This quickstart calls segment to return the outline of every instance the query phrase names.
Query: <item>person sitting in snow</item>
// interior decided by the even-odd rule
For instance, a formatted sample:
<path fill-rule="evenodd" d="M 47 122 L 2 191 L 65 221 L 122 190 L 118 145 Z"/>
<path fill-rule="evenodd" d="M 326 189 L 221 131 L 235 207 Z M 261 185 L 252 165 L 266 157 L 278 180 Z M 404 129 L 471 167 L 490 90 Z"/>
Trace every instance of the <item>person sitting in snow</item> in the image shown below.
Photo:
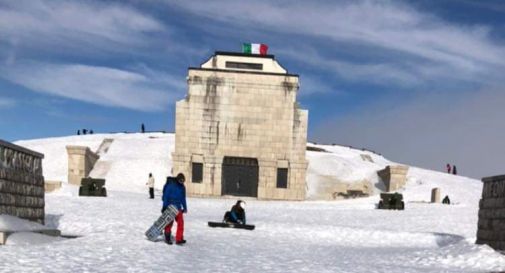
<path fill-rule="evenodd" d="M 162 198 L 163 202 L 162 213 L 166 210 L 169 205 L 174 205 L 179 211 L 174 220 L 177 222 L 177 227 L 175 240 L 177 245 L 181 245 L 187 242 L 186 241 L 183 236 L 184 230 L 184 224 L 183 213 L 187 213 L 186 196 L 186 190 L 184 184 L 185 180 L 185 176 L 181 172 L 175 177 L 168 177 L 163 189 L 163 194 Z M 172 244 L 171 233 L 171 229 L 174 221 L 170 221 L 164 229 L 165 241 L 168 244 Z"/>
<path fill-rule="evenodd" d="M 245 203 L 244 201 L 240 200 L 238 200 L 235 205 L 232 206 L 231 210 L 225 213 L 223 221 L 229 223 L 231 223 L 246 224 Z"/>
<path fill-rule="evenodd" d="M 447 194 L 442 201 L 443 204 L 450 204 L 450 200 Z"/>

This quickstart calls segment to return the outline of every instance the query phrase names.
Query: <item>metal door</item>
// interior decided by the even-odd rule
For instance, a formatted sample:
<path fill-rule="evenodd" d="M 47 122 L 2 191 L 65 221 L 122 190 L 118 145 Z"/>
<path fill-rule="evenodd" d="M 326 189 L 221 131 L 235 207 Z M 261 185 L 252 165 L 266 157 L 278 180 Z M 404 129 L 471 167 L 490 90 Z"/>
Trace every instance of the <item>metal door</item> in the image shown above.
<path fill-rule="evenodd" d="M 228 157 L 224 157 L 222 167 L 222 195 L 248 196 L 257 197 L 259 170 L 257 158 Z"/>

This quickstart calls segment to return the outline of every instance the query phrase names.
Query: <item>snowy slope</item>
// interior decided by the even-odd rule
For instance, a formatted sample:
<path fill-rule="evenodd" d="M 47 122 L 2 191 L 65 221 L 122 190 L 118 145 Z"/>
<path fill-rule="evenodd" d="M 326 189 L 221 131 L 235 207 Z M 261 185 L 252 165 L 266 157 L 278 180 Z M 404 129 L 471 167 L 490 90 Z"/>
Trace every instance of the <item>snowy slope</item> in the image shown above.
<path fill-rule="evenodd" d="M 106 185 L 109 190 L 116 190 L 136 192 L 145 192 L 145 184 L 149 172 L 156 178 L 156 188 L 161 189 L 164 183 L 165 177 L 169 175 L 172 167 L 171 154 L 174 148 L 174 134 L 166 133 L 142 133 L 126 134 L 118 134 L 103 134 L 87 135 L 20 141 L 15 143 L 45 154 L 43 169 L 46 180 L 56 180 L 67 181 L 67 162 L 66 145 L 82 145 L 89 146 L 92 151 L 97 151 L 104 138 L 113 140 L 106 153 L 102 153 L 90 176 L 106 179 Z M 366 180 L 374 184 L 381 183 L 376 172 L 391 164 L 398 164 L 372 152 L 335 145 L 321 145 L 309 144 L 309 146 L 325 150 L 326 152 L 307 151 L 307 158 L 309 163 L 307 173 L 307 199 L 313 199 L 321 189 L 321 181 L 338 182 L 351 184 Z M 457 199 L 468 198 L 465 194 L 467 190 L 473 193 L 471 198 L 476 199 L 480 194 L 481 183 L 475 180 L 411 167 L 408 174 L 409 185 L 419 185 L 411 192 L 408 185 L 405 198 L 408 201 L 429 201 L 432 187 L 442 187 L 442 196 L 446 194 Z M 362 159 L 363 155 L 369 156 L 373 162 Z M 469 187 L 456 187 L 461 184 Z"/>
<path fill-rule="evenodd" d="M 52 138 L 36 140 L 18 141 L 14 143 L 42 153 L 46 156 L 43 161 L 43 171 L 46 180 L 54 180 L 67 181 L 68 160 L 65 145 L 74 145 L 88 146 L 91 150 L 96 152 L 104 139 L 114 139 L 106 153 L 101 153 L 99 161 L 94 165 L 98 168 L 90 173 L 91 177 L 106 179 L 106 187 L 111 190 L 120 190 L 141 192 L 145 191 L 148 174 L 152 173 L 156 180 L 156 188 L 161 188 L 164 183 L 165 177 L 169 175 L 172 167 L 171 158 L 174 142 L 174 135 L 161 133 L 131 134 L 117 133 L 119 134 L 99 134 Z"/>

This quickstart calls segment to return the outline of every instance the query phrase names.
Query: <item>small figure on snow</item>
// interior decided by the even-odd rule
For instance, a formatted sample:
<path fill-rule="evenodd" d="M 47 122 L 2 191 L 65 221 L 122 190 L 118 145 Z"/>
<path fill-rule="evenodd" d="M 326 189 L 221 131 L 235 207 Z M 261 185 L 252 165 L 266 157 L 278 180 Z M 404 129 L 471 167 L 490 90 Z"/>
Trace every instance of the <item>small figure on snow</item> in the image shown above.
<path fill-rule="evenodd" d="M 77 130 L 77 135 L 80 135 L 80 130 Z"/>
<path fill-rule="evenodd" d="M 451 166 L 448 162 L 446 166 L 447 172 L 447 173 L 451 174 Z"/>
<path fill-rule="evenodd" d="M 442 201 L 443 204 L 450 204 L 450 200 L 447 194 Z"/>
<path fill-rule="evenodd" d="M 154 199 L 154 188 L 155 180 L 153 176 L 152 177 L 152 173 L 149 173 L 149 177 L 147 182 L 146 185 L 148 186 L 149 190 L 150 199 Z"/>
<path fill-rule="evenodd" d="M 452 169 L 452 173 L 453 175 L 457 175 L 457 170 L 456 165 L 453 165 Z"/>
<path fill-rule="evenodd" d="M 141 133 L 144 133 L 145 131 L 145 127 L 143 123 L 141 125 Z"/>
<path fill-rule="evenodd" d="M 223 222 L 232 223 L 246 224 L 246 223 L 245 202 L 241 200 L 238 200 L 235 205 L 232 206 L 231 210 L 226 212 L 224 216 Z"/>
<path fill-rule="evenodd" d="M 184 230 L 184 224 L 183 213 L 187 213 L 186 196 L 186 190 L 184 184 L 185 180 L 185 176 L 181 172 L 175 177 L 168 177 L 163 189 L 163 194 L 162 198 L 163 202 L 162 213 L 166 210 L 169 205 L 174 205 L 179 211 L 174 220 L 177 222 L 177 227 L 175 239 L 177 245 L 181 245 L 187 242 L 186 241 L 183 236 Z M 168 223 L 164 230 L 165 239 L 166 243 L 171 244 L 173 243 L 171 237 L 171 229 L 174 221 Z"/>

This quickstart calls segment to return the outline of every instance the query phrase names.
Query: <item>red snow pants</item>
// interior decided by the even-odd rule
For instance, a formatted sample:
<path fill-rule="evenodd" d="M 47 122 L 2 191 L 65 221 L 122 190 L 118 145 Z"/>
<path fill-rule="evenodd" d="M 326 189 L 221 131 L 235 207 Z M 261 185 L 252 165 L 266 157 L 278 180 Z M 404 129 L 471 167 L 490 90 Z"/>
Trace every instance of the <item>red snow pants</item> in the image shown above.
<path fill-rule="evenodd" d="M 183 212 L 180 209 L 177 215 L 176 214 L 175 220 L 177 223 L 177 227 L 176 234 L 175 238 L 176 242 L 183 240 L 184 226 Z M 167 234 L 171 233 L 172 226 L 174 222 L 175 221 L 173 221 L 168 224 L 167 225 L 164 230 L 165 234 Z"/>

